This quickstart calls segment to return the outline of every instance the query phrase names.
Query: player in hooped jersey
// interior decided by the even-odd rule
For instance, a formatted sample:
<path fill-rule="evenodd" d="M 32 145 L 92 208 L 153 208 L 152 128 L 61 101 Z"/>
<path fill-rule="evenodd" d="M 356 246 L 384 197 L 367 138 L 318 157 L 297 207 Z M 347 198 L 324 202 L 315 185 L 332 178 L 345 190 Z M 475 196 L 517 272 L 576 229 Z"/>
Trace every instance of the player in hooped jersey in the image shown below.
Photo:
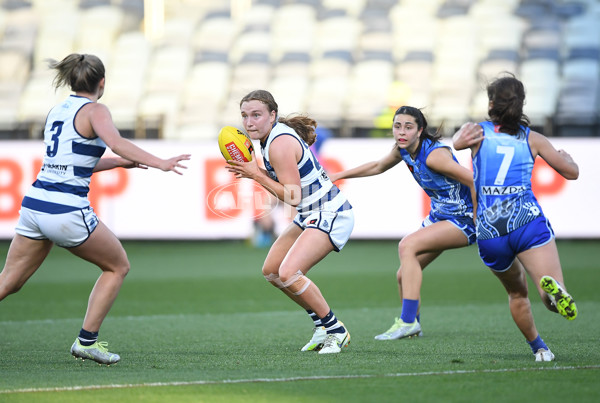
<path fill-rule="evenodd" d="M 119 355 L 107 351 L 106 342 L 98 342 L 98 331 L 117 295 L 130 266 L 126 253 L 118 239 L 96 216 L 87 197 L 91 176 L 95 172 L 116 168 L 151 167 L 180 174 L 179 168 L 186 168 L 179 162 L 190 159 L 189 153 L 166 159 L 161 159 L 141 149 L 128 140 L 121 137 L 113 122 L 108 108 L 96 101 L 103 95 L 105 86 L 105 70 L 102 61 L 94 55 L 71 54 L 59 62 L 50 59 L 49 67 L 57 71 L 54 81 L 55 88 L 68 84 L 74 94 L 52 109 L 47 116 L 44 132 L 45 153 L 41 170 L 23 199 L 15 235 L 10 246 L 4 268 L 0 274 L 0 300 L 19 290 L 41 265 L 54 244 L 65 248 L 75 255 L 98 266 L 102 271 L 89 297 L 87 311 L 79 334 L 71 348 L 71 354 L 77 358 L 90 359 L 102 364 L 114 364 L 120 360 Z M 101 158 L 107 146 L 120 157 Z"/>
<path fill-rule="evenodd" d="M 273 97 L 268 91 L 256 90 L 243 97 L 240 104 L 243 125 L 247 133 L 252 139 L 260 141 L 265 169 L 259 167 L 254 155 L 249 163 L 229 161 L 228 170 L 240 178 L 249 178 L 254 180 L 284 203 L 296 207 L 297 213 L 292 223 L 285 229 L 272 246 L 263 265 L 262 272 L 268 282 L 280 289 L 290 298 L 307 311 L 315 325 L 312 338 L 300 351 L 319 351 L 319 354 L 338 353 L 350 342 L 350 335 L 343 323 L 336 318 L 317 286 L 306 275 L 309 270 L 332 251 L 340 251 L 349 239 L 354 223 L 352 207 L 345 197 L 331 181 L 309 148 L 315 142 L 315 130 L 317 123 L 311 118 L 299 115 L 285 118 L 278 116 L 278 106 Z"/>
<path fill-rule="evenodd" d="M 529 128 L 529 118 L 522 112 L 526 94 L 523 84 L 511 74 L 492 81 L 487 90 L 489 101 L 488 113 L 491 120 L 479 123 L 483 130 L 478 133 L 457 133 L 454 138 L 455 149 L 471 148 L 478 204 L 477 213 L 477 242 L 481 259 L 501 281 L 509 295 L 509 306 L 513 319 L 531 347 L 536 361 L 552 361 L 555 357 L 541 338 L 535 326 L 528 294 L 525 272 L 532 278 L 547 308 L 571 320 L 577 316 L 577 308 L 572 298 L 566 290 L 553 231 L 532 191 L 531 176 L 535 158 L 540 155 L 553 169 L 567 179 L 577 179 L 579 172 L 578 167 L 569 154 L 562 150 L 556 150 L 547 138 Z"/>
<path fill-rule="evenodd" d="M 433 134 L 429 132 L 427 120 L 419 109 L 411 106 L 402 106 L 396 110 L 393 120 L 393 135 L 395 143 L 391 151 L 379 160 L 370 162 L 330 175 L 332 180 L 378 175 L 404 161 L 417 182 L 431 199 L 431 210 L 419 229 L 403 238 L 399 245 L 400 267 L 397 272 L 397 279 L 402 306 L 400 316 L 396 318 L 393 325 L 383 333 L 374 337 L 378 340 L 393 340 L 422 335 L 419 310 L 422 271 L 445 250 L 467 246 L 475 242 L 475 229 L 473 217 L 473 208 L 474 194 L 472 172 L 459 164 L 449 147 L 439 142 L 440 133 Z M 460 129 L 464 131 L 475 130 L 476 125 L 468 124 Z"/>

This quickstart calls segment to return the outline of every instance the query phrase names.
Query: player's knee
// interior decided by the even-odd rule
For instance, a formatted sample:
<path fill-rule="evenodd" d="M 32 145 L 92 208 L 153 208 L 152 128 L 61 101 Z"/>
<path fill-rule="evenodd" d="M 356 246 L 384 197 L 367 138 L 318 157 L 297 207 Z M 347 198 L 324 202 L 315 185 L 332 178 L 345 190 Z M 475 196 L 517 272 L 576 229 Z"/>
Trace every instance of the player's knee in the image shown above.
<path fill-rule="evenodd" d="M 130 268 L 130 265 L 128 261 L 127 261 L 116 264 L 114 264 L 108 267 L 104 268 L 101 269 L 104 271 L 111 272 L 123 278 L 125 278 L 129 272 Z"/>
<path fill-rule="evenodd" d="M 21 289 L 24 284 L 24 282 L 12 282 L 8 281 L 5 279 L 0 279 L 0 301 L 2 300 L 9 295 L 17 292 Z"/>
<path fill-rule="evenodd" d="M 128 262 L 128 264 L 122 267 L 121 274 L 124 278 L 129 273 L 130 269 L 130 265 Z"/>
<path fill-rule="evenodd" d="M 527 299 L 529 302 L 527 287 L 513 287 L 507 289 L 509 300 Z"/>
<path fill-rule="evenodd" d="M 300 295 L 305 292 L 310 285 L 312 281 L 306 277 L 301 271 L 298 271 L 289 276 L 280 275 L 283 287 L 295 295 Z"/>
<path fill-rule="evenodd" d="M 126 277 L 130 270 L 130 265 L 129 261 L 126 261 L 121 264 L 118 265 L 117 268 L 116 272 L 121 276 L 124 278 Z"/>
<path fill-rule="evenodd" d="M 402 258 L 402 256 L 411 255 L 415 253 L 414 248 L 414 244 L 412 241 L 410 236 L 407 236 L 400 241 L 398 247 L 398 252 L 400 257 Z"/>
<path fill-rule="evenodd" d="M 264 269 L 263 268 L 263 275 L 267 281 L 277 288 L 282 289 L 284 288 L 283 282 L 281 280 L 278 274 L 272 273 L 265 274 Z"/>

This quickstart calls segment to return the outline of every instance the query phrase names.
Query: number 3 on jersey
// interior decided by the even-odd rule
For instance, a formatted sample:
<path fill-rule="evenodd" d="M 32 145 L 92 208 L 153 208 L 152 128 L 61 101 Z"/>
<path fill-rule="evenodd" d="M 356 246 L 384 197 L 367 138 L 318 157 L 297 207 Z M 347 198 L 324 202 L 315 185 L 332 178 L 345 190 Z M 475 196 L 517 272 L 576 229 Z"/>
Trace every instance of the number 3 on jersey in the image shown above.
<path fill-rule="evenodd" d="M 53 143 L 52 144 L 52 149 L 49 145 L 47 148 L 46 153 L 48 157 L 53 157 L 57 154 L 59 141 L 59 137 L 62 131 L 62 127 L 65 122 L 59 121 L 54 121 L 51 128 L 52 135 L 51 139 Z"/>
<path fill-rule="evenodd" d="M 496 151 L 499 154 L 503 154 L 503 159 L 497 174 L 494 184 L 497 186 L 503 185 L 515 152 L 514 147 L 506 146 L 497 146 Z"/>

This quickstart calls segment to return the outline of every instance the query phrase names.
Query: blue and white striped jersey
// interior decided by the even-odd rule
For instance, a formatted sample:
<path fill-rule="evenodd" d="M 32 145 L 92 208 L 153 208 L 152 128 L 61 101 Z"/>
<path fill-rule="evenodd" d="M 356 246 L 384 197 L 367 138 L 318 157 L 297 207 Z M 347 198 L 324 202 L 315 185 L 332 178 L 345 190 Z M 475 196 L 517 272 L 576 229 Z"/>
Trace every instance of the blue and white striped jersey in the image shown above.
<path fill-rule="evenodd" d="M 303 150 L 302 156 L 300 160 L 297 164 L 300 175 L 301 185 L 301 200 L 297 208 L 298 213 L 303 214 L 307 214 L 314 211 L 325 211 L 334 212 L 352 209 L 351 205 L 340 191 L 338 187 L 332 183 L 305 141 L 290 127 L 282 123 L 276 123 L 264 144 L 261 143 L 261 150 L 265 167 L 272 179 L 278 181 L 276 174 L 270 163 L 269 152 L 270 145 L 274 139 L 282 135 L 289 135 L 295 138 L 300 144 Z"/>
<path fill-rule="evenodd" d="M 81 209 L 90 206 L 87 198 L 92 172 L 94 168 L 106 149 L 105 143 L 99 138 L 88 139 L 80 135 L 73 126 L 75 117 L 82 106 L 92 101 L 86 98 L 72 95 L 62 103 L 54 107 L 47 116 L 44 132 L 44 143 L 46 147 L 46 151 L 41 169 L 36 180 L 26 194 L 22 203 L 24 207 L 34 210 L 52 214 L 59 214 Z"/>
<path fill-rule="evenodd" d="M 490 239 L 504 235 L 532 221 L 543 212 L 531 189 L 531 177 L 534 161 L 529 145 L 528 140 L 530 129 L 523 126 L 521 133 L 517 136 L 499 132 L 499 128 L 490 121 L 480 123 L 484 131 L 484 138 L 477 153 L 473 158 L 475 187 L 478 195 L 477 228 L 477 239 Z"/>
<path fill-rule="evenodd" d="M 434 142 L 427 138 L 422 141 L 421 147 L 415 159 L 411 157 L 409 152 L 403 149 L 398 149 L 408 168 L 417 182 L 430 198 L 431 215 L 438 215 L 470 216 L 472 219 L 473 209 L 471 196 L 469 188 L 461 183 L 453 179 L 432 170 L 426 165 L 426 161 L 430 153 L 436 149 L 441 148 L 451 148 L 439 142 Z M 452 153 L 452 158 L 458 163 L 456 157 Z"/>

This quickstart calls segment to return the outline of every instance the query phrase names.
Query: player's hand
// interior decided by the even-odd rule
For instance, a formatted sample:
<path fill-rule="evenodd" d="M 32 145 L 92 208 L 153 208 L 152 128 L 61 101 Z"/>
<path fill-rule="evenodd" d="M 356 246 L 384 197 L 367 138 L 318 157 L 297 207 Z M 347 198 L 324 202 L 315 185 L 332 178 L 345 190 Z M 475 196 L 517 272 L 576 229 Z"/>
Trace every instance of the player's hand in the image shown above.
<path fill-rule="evenodd" d="M 453 137 L 453 145 L 456 150 L 460 150 L 471 147 L 479 143 L 484 139 L 483 132 L 483 128 L 479 124 L 471 122 L 467 122 L 461 126 L 461 128 L 457 131 Z"/>
<path fill-rule="evenodd" d="M 257 178 L 260 173 L 260 169 L 257 163 L 254 151 L 251 151 L 252 160 L 248 162 L 243 162 L 231 160 L 227 161 L 228 165 L 226 167 L 228 171 L 234 174 L 236 178 L 246 178 L 253 179 Z"/>
<path fill-rule="evenodd" d="M 165 160 L 163 160 L 163 164 L 161 164 L 160 169 L 166 172 L 168 171 L 172 171 L 180 175 L 182 174 L 178 169 L 180 168 L 187 169 L 187 167 L 181 164 L 181 161 L 188 160 L 191 158 L 191 154 L 184 154 Z"/>

